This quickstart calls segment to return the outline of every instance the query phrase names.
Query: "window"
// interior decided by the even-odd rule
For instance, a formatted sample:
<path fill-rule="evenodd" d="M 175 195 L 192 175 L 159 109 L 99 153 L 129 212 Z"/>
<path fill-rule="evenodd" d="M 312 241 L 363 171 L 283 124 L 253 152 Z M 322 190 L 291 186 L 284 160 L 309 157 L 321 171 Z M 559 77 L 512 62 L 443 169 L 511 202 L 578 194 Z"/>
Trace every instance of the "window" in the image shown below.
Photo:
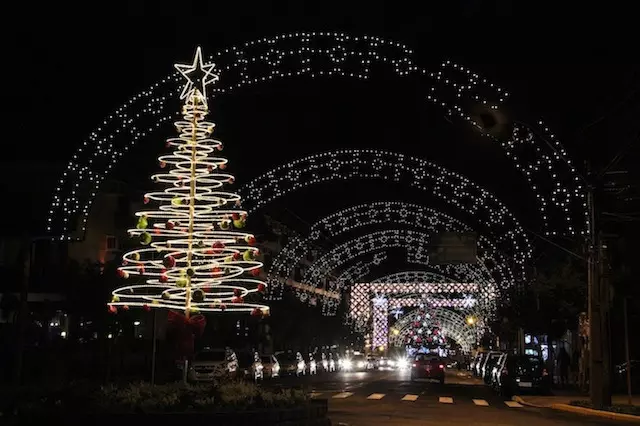
<path fill-rule="evenodd" d="M 117 240 L 115 236 L 106 236 L 106 249 L 109 250 L 116 250 L 117 248 Z"/>

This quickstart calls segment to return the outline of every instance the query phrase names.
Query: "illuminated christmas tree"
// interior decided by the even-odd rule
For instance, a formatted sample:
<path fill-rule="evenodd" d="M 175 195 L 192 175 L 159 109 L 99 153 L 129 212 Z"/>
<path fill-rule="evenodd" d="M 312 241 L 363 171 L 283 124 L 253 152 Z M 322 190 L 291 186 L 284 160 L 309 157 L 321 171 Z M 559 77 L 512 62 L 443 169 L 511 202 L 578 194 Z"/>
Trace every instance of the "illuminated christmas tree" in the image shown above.
<path fill-rule="evenodd" d="M 441 334 L 439 322 L 434 319 L 435 315 L 425 309 L 425 305 L 421 304 L 417 309 L 415 318 L 412 324 L 412 328 L 407 339 L 407 344 L 416 348 L 425 348 L 429 350 L 445 345 L 445 340 L 443 335 Z"/>
<path fill-rule="evenodd" d="M 208 112 L 206 90 L 208 85 L 218 80 L 218 75 L 213 74 L 214 64 L 203 64 L 201 49 L 198 48 L 192 65 L 174 65 L 187 80 L 180 97 L 184 102 L 181 120 L 175 123 L 179 136 L 166 140 L 166 146 L 173 151 L 158 158 L 162 172 L 152 176 L 153 182 L 166 187 L 164 191 L 145 193 L 144 201 L 150 209 L 137 213 L 137 227 L 128 231 L 131 237 L 138 239 L 142 247 L 123 255 L 123 264 L 118 270 L 121 277 L 143 276 L 146 281 L 113 290 L 111 301 L 108 305 L 111 312 L 137 307 L 145 309 L 169 309 L 172 315 L 188 320 L 194 314 L 209 312 L 246 312 L 256 316 L 268 315 L 270 308 L 257 302 L 266 285 L 257 278 L 263 265 L 258 259 L 259 253 L 254 235 L 242 231 L 248 214 L 240 208 L 240 197 L 224 188 L 234 182 L 234 176 L 225 172 L 228 160 L 217 155 L 223 148 L 222 141 L 211 138 L 215 124 L 204 120 Z"/>

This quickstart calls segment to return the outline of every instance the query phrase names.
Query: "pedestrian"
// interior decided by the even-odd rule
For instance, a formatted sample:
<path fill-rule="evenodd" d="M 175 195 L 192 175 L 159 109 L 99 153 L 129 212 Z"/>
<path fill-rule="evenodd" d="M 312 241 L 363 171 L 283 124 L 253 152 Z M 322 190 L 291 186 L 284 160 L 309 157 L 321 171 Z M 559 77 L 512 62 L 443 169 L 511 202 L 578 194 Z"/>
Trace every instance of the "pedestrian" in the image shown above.
<path fill-rule="evenodd" d="M 560 372 L 560 383 L 563 388 L 568 384 L 569 369 L 570 363 L 570 357 L 564 347 L 562 347 L 559 352 L 558 359 L 558 364 Z"/>

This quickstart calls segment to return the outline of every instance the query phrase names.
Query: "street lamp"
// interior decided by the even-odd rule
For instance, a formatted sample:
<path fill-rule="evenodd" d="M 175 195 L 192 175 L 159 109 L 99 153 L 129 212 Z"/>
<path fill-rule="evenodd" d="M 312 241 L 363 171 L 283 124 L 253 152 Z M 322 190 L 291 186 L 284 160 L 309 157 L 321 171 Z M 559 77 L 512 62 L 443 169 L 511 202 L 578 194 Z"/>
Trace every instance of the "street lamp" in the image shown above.
<path fill-rule="evenodd" d="M 471 316 L 470 316 L 466 318 L 466 321 L 468 325 L 473 326 L 476 322 L 477 321 L 475 317 Z"/>

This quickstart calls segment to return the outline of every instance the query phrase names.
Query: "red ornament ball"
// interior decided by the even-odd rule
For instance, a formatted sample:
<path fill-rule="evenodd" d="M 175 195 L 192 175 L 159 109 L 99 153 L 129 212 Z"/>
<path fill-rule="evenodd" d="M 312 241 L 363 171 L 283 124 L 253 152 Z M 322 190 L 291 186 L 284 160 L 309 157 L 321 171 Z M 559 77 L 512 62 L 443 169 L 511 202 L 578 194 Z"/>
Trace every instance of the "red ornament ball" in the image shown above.
<path fill-rule="evenodd" d="M 145 304 L 144 306 L 143 304 L 143 310 L 147 312 L 148 312 L 152 309 L 151 308 L 149 305 Z"/>
<path fill-rule="evenodd" d="M 159 277 L 159 281 L 162 283 L 164 283 L 168 282 L 168 278 L 167 275 L 164 274 Z"/>
<path fill-rule="evenodd" d="M 232 219 L 234 220 L 238 220 L 240 219 L 240 215 L 237 213 L 233 213 L 232 215 Z"/>
<path fill-rule="evenodd" d="M 251 275 L 255 277 L 259 276 L 261 272 L 259 268 L 257 268 L 250 271 Z"/>
<path fill-rule="evenodd" d="M 117 310 L 116 306 L 110 305 L 108 307 L 108 312 L 114 314 L 118 313 L 117 312 Z"/>
<path fill-rule="evenodd" d="M 175 258 L 173 256 L 169 255 L 170 256 L 166 256 L 163 260 L 163 263 L 166 268 L 169 269 L 173 268 L 175 266 L 176 262 Z"/>
<path fill-rule="evenodd" d="M 263 292 L 267 289 L 266 288 L 265 284 L 261 283 L 259 283 L 257 287 L 257 289 L 259 292 Z"/>
<path fill-rule="evenodd" d="M 251 313 L 252 316 L 257 316 L 255 317 L 262 316 L 262 311 L 260 309 L 256 308 L 254 308 Z"/>

